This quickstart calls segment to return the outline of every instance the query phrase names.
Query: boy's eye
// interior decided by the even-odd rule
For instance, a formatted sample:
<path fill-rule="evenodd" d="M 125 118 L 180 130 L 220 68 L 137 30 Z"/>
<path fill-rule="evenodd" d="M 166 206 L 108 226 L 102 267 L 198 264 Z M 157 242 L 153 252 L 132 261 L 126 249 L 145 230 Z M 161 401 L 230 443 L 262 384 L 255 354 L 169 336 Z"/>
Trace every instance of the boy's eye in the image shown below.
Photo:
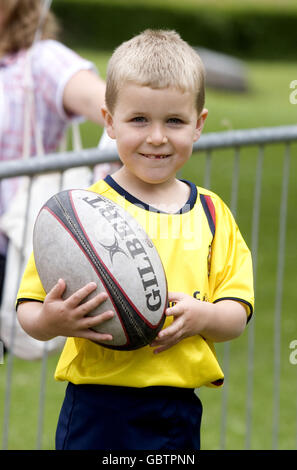
<path fill-rule="evenodd" d="M 143 116 L 137 116 L 131 119 L 133 120 L 130 121 L 137 123 L 142 123 L 146 122 L 146 118 Z"/>
<path fill-rule="evenodd" d="M 169 118 L 167 122 L 170 124 L 179 125 L 183 123 L 183 121 L 179 118 Z"/>

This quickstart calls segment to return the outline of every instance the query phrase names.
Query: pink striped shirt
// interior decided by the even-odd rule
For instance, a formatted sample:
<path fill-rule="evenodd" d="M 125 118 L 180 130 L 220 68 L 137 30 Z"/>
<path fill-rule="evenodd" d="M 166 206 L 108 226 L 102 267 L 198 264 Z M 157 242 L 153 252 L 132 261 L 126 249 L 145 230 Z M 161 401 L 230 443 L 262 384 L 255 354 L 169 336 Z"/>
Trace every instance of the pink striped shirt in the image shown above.
<path fill-rule="evenodd" d="M 45 153 L 55 152 L 72 117 L 66 114 L 63 107 L 63 94 L 66 83 L 77 72 L 84 69 L 94 69 L 93 65 L 62 44 L 54 40 L 44 40 L 36 44 L 33 49 L 31 64 L 36 109 L 35 113 L 41 128 L 43 144 Z M 24 77 L 25 63 L 27 52 L 21 49 L 18 53 L 4 56 L 0 60 L 0 78 L 2 82 L 4 99 L 0 103 L 0 139 L 0 162 L 4 161 L 22 158 L 23 144 L 24 114 Z M 18 185 L 18 179 L 3 180 L 0 184 L 0 215 L 4 212 Z M 0 233 L 0 253 L 5 251 L 6 238 Z M 30 155 L 36 155 L 35 140 L 32 135 Z"/>

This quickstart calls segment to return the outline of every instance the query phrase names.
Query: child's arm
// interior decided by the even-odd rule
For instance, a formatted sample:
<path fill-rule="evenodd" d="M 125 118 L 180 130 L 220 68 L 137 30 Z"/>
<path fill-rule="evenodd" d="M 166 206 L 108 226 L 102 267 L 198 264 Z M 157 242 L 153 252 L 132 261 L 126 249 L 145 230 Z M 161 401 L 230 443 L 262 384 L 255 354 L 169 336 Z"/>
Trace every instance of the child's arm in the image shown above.
<path fill-rule="evenodd" d="M 90 329 L 113 317 L 114 313 L 111 311 L 107 311 L 97 316 L 85 316 L 107 299 L 107 293 L 101 293 L 82 304 L 80 304 L 88 295 L 96 289 L 96 284 L 92 282 L 77 291 L 66 300 L 62 298 L 63 293 L 66 287 L 65 281 L 61 279 L 58 282 L 47 295 L 43 303 L 35 301 L 22 302 L 18 307 L 17 312 L 20 324 L 28 334 L 38 340 L 45 341 L 53 338 L 57 336 L 74 337 L 80 337 L 95 341 L 109 340 L 113 337 L 108 334 L 101 334 Z"/>
<path fill-rule="evenodd" d="M 223 300 L 214 304 L 207 302 L 203 302 L 183 293 L 169 293 L 169 301 L 174 302 L 176 304 L 166 310 L 166 316 L 173 316 L 174 320 L 171 325 L 160 332 L 151 346 L 156 347 L 155 353 L 161 352 L 174 345 L 186 337 L 193 336 L 198 334 L 214 342 L 221 342 L 230 340 L 239 336 L 243 331 L 246 325 L 247 317 L 245 307 L 239 302 L 231 300 Z"/>

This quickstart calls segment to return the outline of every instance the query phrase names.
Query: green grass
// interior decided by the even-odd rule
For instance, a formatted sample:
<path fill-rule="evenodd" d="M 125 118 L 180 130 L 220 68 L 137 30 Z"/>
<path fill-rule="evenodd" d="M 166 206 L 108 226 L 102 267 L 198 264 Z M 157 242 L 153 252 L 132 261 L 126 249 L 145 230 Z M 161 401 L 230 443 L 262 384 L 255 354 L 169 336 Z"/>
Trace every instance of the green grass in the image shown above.
<path fill-rule="evenodd" d="M 39 412 L 41 405 L 41 391 L 40 387 L 42 372 L 42 361 L 24 361 L 14 357 L 13 362 L 13 371 L 11 385 L 11 392 L 9 420 L 8 449 L 23 449 L 27 450 L 36 449 L 38 439 L 37 434 L 39 419 Z M 45 399 L 43 429 L 43 435 L 41 441 L 41 447 L 44 449 L 54 449 L 54 439 L 56 426 L 65 388 L 65 383 L 54 381 L 53 376 L 58 357 L 56 354 L 48 358 L 47 365 L 45 392 Z M 2 448 L 4 429 L 3 425 L 4 405 L 7 404 L 5 398 L 7 391 L 7 378 L 9 358 L 5 355 L 5 364 L 1 366 L 0 385 L 0 417 L 1 427 L 0 432 L 1 446 Z"/>
<path fill-rule="evenodd" d="M 251 448 L 256 449 L 271 449 L 274 396 L 274 316 L 276 299 L 277 279 L 276 275 L 281 187 L 284 149 L 281 145 L 269 145 L 265 150 L 264 158 L 258 251 L 256 298 L 256 307 L 254 319 L 255 340 L 254 355 L 252 429 Z M 250 84 L 250 90 L 248 94 L 230 93 L 208 90 L 206 105 L 209 111 L 205 132 L 235 129 L 295 124 L 297 120 L 297 106 L 289 103 L 290 83 L 296 77 L 296 64 L 251 62 L 247 64 Z M 296 207 L 297 143 L 291 148 L 291 160 L 282 313 L 281 332 L 279 442 L 279 449 L 296 449 L 297 423 L 296 395 L 297 389 L 297 366 L 289 363 L 290 341 L 297 339 L 296 322 L 296 271 L 297 257 L 296 238 L 297 228 Z M 9 441 L 9 449 L 32 449 L 36 447 L 41 368 L 41 362 L 27 362 L 15 359 L 13 371 Z M 230 449 L 241 449 L 245 447 L 246 420 L 248 341 L 249 327 L 241 337 L 230 344 L 230 356 L 229 373 L 226 382 L 228 392 L 226 446 Z M 253 201 L 258 148 L 251 147 L 240 151 L 240 181 L 237 208 L 237 219 L 241 230 L 250 248 L 252 240 Z M 223 391 L 205 388 L 199 391 L 204 407 L 202 434 L 202 447 L 206 449 L 216 449 L 220 447 L 221 433 L 221 410 Z M 66 384 L 54 382 L 53 375 L 57 357 L 52 355 L 48 361 L 44 426 L 42 445 L 44 449 L 54 448 L 54 436 L 56 423 Z M 234 151 L 225 150 L 215 153 L 212 163 L 211 189 L 220 194 L 226 203 L 230 205 Z M 183 176 L 203 186 L 205 162 L 204 154 L 196 153 L 185 167 Z M 100 132 L 96 126 L 88 123 L 82 125 L 84 146 L 89 147 L 97 145 Z M 85 51 L 79 51 L 94 61 L 104 77 L 109 55 Z M 7 366 L 7 359 L 5 364 L 0 366 L 0 424 L 2 422 Z M 224 345 L 218 345 L 217 350 L 220 362 L 224 362 Z"/>

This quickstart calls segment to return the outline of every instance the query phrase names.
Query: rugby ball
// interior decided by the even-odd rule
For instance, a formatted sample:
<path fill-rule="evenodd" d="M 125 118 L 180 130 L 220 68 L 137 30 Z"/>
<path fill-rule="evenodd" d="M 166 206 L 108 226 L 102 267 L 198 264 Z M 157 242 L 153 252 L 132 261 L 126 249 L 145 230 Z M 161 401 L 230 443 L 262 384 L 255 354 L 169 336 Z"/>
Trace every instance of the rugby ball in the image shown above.
<path fill-rule="evenodd" d="M 40 210 L 34 226 L 33 237 L 33 247 L 36 267 L 46 293 L 48 293 L 61 277 L 67 283 L 63 298 L 67 298 L 77 290 L 93 280 L 99 286 L 87 299 L 101 291 L 106 291 L 109 298 L 89 315 L 97 315 L 108 310 L 113 310 L 116 315 L 95 329 L 102 333 L 110 333 L 114 340 L 98 343 L 105 347 L 120 350 L 134 350 L 150 344 L 161 329 L 164 323 L 167 304 L 167 281 L 161 260 L 155 246 L 141 225 L 125 209 L 102 195 L 87 190 L 75 189 L 59 192 L 49 199 Z"/>

